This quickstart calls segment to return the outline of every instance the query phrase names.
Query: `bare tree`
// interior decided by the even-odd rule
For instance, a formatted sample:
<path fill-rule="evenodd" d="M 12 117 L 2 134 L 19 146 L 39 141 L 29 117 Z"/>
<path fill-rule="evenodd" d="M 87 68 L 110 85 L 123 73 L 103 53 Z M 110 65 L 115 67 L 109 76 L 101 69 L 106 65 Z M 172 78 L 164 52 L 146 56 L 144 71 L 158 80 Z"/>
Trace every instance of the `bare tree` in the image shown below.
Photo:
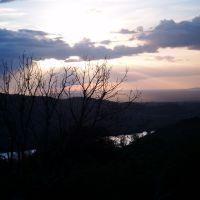
<path fill-rule="evenodd" d="M 32 115 L 35 102 L 35 97 L 36 97 L 41 80 L 41 72 L 37 65 L 34 62 L 32 57 L 29 57 L 24 54 L 19 58 L 19 62 L 18 67 L 8 66 L 7 62 L 2 62 L 3 73 L 1 79 L 1 93 L 4 94 L 0 96 L 3 98 L 3 105 L 1 106 L 3 109 L 3 118 L 9 133 L 10 146 L 11 156 L 11 160 L 13 160 L 13 155 L 14 145 L 17 146 L 18 152 L 18 160 L 24 160 L 25 156 L 25 150 L 26 150 L 31 128 L 30 129 L 31 123 Z M 19 98 L 11 98 L 10 94 L 11 95 L 18 95 Z M 14 131 L 13 129 L 14 121 L 15 121 L 16 126 Z"/>
<path fill-rule="evenodd" d="M 108 109 L 104 107 L 110 103 L 105 104 L 106 101 L 114 100 L 119 102 L 119 97 L 122 84 L 126 81 L 128 72 L 127 69 L 122 77 L 116 77 L 114 81 L 112 76 L 111 66 L 110 68 L 105 60 L 105 63 L 93 65 L 91 62 L 87 62 L 85 66 L 79 68 L 75 67 L 73 68 L 74 74 L 74 83 L 64 90 L 66 95 L 69 99 L 70 109 L 73 119 L 74 119 L 75 127 L 81 128 L 85 126 L 95 127 L 96 123 L 112 115 L 117 114 L 112 111 L 108 112 Z M 126 107 L 132 102 L 136 100 L 140 95 L 138 91 L 133 92 L 131 91 L 127 96 L 126 102 L 127 100 Z M 77 96 L 82 98 L 76 99 Z"/>
<path fill-rule="evenodd" d="M 12 164 L 13 158 L 14 145 L 15 139 L 15 135 L 13 130 L 14 126 L 13 126 L 9 117 L 11 114 L 9 108 L 8 95 L 10 94 L 10 90 L 11 76 L 9 72 L 9 68 L 7 62 L 3 61 L 1 63 L 1 68 L 0 76 L 1 74 L 0 83 L 0 103 L 1 119 L 6 127 L 7 127 L 8 137 L 9 141 L 10 141 L 8 145 L 10 150 L 10 155 L 8 152 L 8 157 Z"/>
<path fill-rule="evenodd" d="M 56 114 L 58 118 L 60 114 L 57 110 L 57 106 L 58 102 L 62 96 L 67 86 L 71 85 L 71 77 L 73 76 L 73 72 L 70 67 L 68 67 L 56 72 L 56 71 L 53 67 L 42 75 L 42 79 L 40 83 L 39 90 L 39 95 L 44 98 L 42 98 L 43 103 L 44 107 L 45 119 L 45 127 L 44 134 L 45 138 L 44 138 L 46 146 L 47 149 L 49 137 L 49 131 L 51 120 L 55 113 Z M 59 118 L 58 120 L 60 122 Z"/>

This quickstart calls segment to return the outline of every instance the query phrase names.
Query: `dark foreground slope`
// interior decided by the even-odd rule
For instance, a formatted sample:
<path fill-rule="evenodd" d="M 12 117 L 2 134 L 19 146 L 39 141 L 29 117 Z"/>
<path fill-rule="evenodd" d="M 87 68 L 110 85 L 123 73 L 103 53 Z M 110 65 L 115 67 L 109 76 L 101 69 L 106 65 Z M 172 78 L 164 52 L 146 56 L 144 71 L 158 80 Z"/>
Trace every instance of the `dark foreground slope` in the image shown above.
<path fill-rule="evenodd" d="M 137 167 L 136 169 L 142 169 L 141 181 L 144 177 L 144 182 L 141 183 L 141 187 L 148 179 L 152 183 L 148 186 L 152 187 L 152 194 L 153 199 L 193 199 L 196 195 L 196 198 L 200 198 L 198 191 L 198 184 L 200 176 L 199 168 L 200 166 L 200 118 L 190 118 L 192 119 L 184 120 L 179 122 L 174 125 L 168 126 L 161 129 L 154 134 L 147 136 L 130 146 L 126 150 L 126 154 L 132 164 L 135 163 Z"/>
<path fill-rule="evenodd" d="M 194 195 L 199 200 L 198 187 L 199 176 L 200 141 L 200 118 L 192 118 L 190 119 L 181 121 L 173 125 L 165 127 L 156 132 L 136 141 L 129 146 L 119 149 L 114 147 L 108 142 L 99 141 L 87 148 L 77 149 L 68 154 L 64 154 L 60 157 L 51 151 L 46 155 L 40 155 L 39 153 L 24 163 L 17 163 L 11 167 L 6 163 L 2 161 L 0 164 L 0 177 L 1 199 L 74 199 L 78 197 L 90 199 L 144 199 L 153 200 L 194 199 Z"/>

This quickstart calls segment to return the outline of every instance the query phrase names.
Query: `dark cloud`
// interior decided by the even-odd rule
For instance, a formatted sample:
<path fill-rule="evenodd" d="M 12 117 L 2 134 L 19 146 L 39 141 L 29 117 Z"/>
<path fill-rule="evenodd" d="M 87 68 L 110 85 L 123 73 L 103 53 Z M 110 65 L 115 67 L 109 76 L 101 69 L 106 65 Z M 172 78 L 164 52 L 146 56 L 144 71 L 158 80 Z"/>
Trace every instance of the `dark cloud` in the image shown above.
<path fill-rule="evenodd" d="M 16 0 L 0 0 L 0 3 L 6 3 L 11 2 Z"/>
<path fill-rule="evenodd" d="M 137 28 L 137 32 L 140 32 L 138 33 L 144 32 L 143 26 L 138 26 Z"/>
<path fill-rule="evenodd" d="M 23 33 L 28 35 L 28 33 L 31 37 L 33 35 L 40 36 L 44 36 L 48 35 L 46 32 L 34 30 L 21 29 L 17 32 Z"/>
<path fill-rule="evenodd" d="M 77 56 L 83 59 L 87 57 L 91 59 L 115 58 L 135 54 L 146 52 L 154 52 L 156 49 L 152 45 L 150 46 L 129 47 L 123 45 L 119 46 L 115 46 L 114 49 L 108 48 L 102 45 L 98 46 L 90 40 L 86 38 L 79 42 L 74 44 L 74 46 L 71 46 L 65 42 L 60 37 L 53 39 L 49 39 L 47 33 L 41 31 L 29 30 L 24 29 L 17 31 L 12 31 L 5 29 L 0 29 L 0 59 L 14 59 L 16 58 L 25 51 L 28 54 L 30 54 L 37 58 L 43 58 L 41 59 L 50 58 L 62 59 L 64 60 L 72 56 Z"/>
<path fill-rule="evenodd" d="M 70 47 L 68 44 L 64 43 L 64 41 L 58 38 L 54 39 L 49 39 L 46 37 L 48 34 L 44 32 L 40 31 L 26 30 L 12 31 L 4 29 L 0 29 L 0 58 L 3 59 L 14 59 L 24 52 L 24 51 L 34 56 L 34 57 L 51 58 L 64 59 L 68 55 L 70 51 Z"/>
<path fill-rule="evenodd" d="M 114 58 L 118 58 L 124 56 L 128 56 L 135 55 L 143 53 L 152 53 L 157 52 L 158 48 L 173 47 L 187 47 L 191 49 L 200 49 L 200 17 L 196 17 L 191 21 L 185 21 L 177 23 L 172 20 L 167 20 L 161 21 L 161 23 L 150 32 L 143 32 L 138 34 L 137 39 L 142 40 L 147 42 L 147 44 L 135 47 L 133 47 L 122 45 L 118 45 L 113 48 L 109 48 L 105 46 L 106 45 L 113 41 L 107 40 L 100 42 L 93 42 L 89 39 L 85 38 L 81 41 L 76 43 L 72 46 L 66 43 L 61 37 L 57 37 L 51 40 L 48 33 L 41 31 L 29 30 L 23 29 L 16 31 L 12 31 L 5 29 L 0 29 L 0 59 L 10 59 L 12 60 L 16 58 L 24 52 L 37 58 L 43 58 L 41 59 L 52 58 L 65 60 L 68 59 L 72 56 L 77 56 L 81 59 L 87 58 L 92 59 L 104 59 L 105 57 L 108 59 Z M 169 61 L 173 61 L 173 58 L 169 57 L 157 57 L 157 59 L 165 59 Z"/>
<path fill-rule="evenodd" d="M 116 33 L 125 34 L 133 34 L 137 32 L 134 30 L 124 29 L 122 29 L 118 32 Z"/>
<path fill-rule="evenodd" d="M 149 33 L 144 33 L 139 36 L 138 39 L 147 41 L 151 46 L 151 44 L 160 48 L 173 47 L 171 48 L 178 47 L 187 47 L 191 49 L 200 49 L 200 17 L 196 17 L 191 21 L 184 21 L 177 23 L 175 21 L 171 20 L 164 20 L 153 30 Z"/>
<path fill-rule="evenodd" d="M 124 28 L 117 32 L 113 32 L 115 33 L 124 34 L 133 34 L 140 33 L 144 32 L 143 26 L 139 26 L 136 28 L 136 32 L 135 30 L 124 29 Z"/>
<path fill-rule="evenodd" d="M 108 45 L 114 41 L 108 40 L 104 40 L 99 43 L 101 44 Z"/>

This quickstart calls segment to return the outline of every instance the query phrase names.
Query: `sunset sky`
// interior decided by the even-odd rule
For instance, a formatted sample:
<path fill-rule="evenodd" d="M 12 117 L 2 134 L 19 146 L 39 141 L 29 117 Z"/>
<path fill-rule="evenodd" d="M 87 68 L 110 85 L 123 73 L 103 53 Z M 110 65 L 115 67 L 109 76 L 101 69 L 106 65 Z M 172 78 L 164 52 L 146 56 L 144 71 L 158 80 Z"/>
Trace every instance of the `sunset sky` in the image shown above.
<path fill-rule="evenodd" d="M 152 0 L 145 1 L 137 0 L 0 0 L 0 59 L 11 60 L 19 57 L 23 52 L 46 61 L 41 63 L 45 67 L 52 65 L 66 64 L 67 65 L 79 65 L 86 57 L 98 62 L 106 57 L 115 74 L 119 75 L 124 72 L 125 68 L 129 68 L 127 88 L 150 89 L 183 89 L 200 87 L 200 0 Z"/>

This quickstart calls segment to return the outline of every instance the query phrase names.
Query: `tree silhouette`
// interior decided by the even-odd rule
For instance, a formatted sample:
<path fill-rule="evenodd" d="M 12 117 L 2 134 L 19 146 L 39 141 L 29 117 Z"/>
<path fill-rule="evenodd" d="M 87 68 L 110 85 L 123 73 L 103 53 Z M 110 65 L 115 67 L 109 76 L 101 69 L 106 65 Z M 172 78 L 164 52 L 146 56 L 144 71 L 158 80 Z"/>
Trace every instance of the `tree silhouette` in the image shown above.
<path fill-rule="evenodd" d="M 52 124 L 58 123 L 55 133 L 56 137 L 62 136 L 61 141 L 65 142 L 67 137 L 70 143 L 70 138 L 74 134 L 84 132 L 87 134 L 99 131 L 93 128 L 99 123 L 112 117 L 126 108 L 140 96 L 139 91 L 131 92 L 127 95 L 126 104 L 120 109 L 119 97 L 122 84 L 126 81 L 128 71 L 126 70 L 123 76 L 113 79 L 111 69 L 106 61 L 101 64 L 94 64 L 89 61 L 82 67 L 66 67 L 58 70 L 51 68 L 46 71 L 39 67 L 32 57 L 22 55 L 19 60 L 19 64 L 18 68 L 9 67 L 6 62 L 2 62 L 2 68 L 0 83 L 1 101 L 0 108 L 2 112 L 3 120 L 7 130 L 10 150 L 11 154 L 10 159 L 12 162 L 14 149 L 18 151 L 19 160 L 24 160 L 26 151 L 31 140 L 36 139 L 35 143 L 44 149 L 48 149 L 49 141 L 49 135 Z M 38 134 L 34 132 L 34 127 L 35 113 L 44 113 L 41 124 L 44 123 L 42 137 L 38 138 Z M 65 129 L 61 128 L 66 120 L 67 116 L 61 114 L 64 108 L 68 116 L 68 120 L 65 124 Z M 109 101 L 117 101 L 119 104 L 115 110 Z M 67 102 L 67 107 L 59 107 L 61 104 L 61 98 Z M 12 98 L 13 95 L 17 95 L 18 98 Z M 40 111 L 37 110 L 40 103 Z M 40 97 L 41 101 L 36 101 Z M 91 128 L 96 131 L 90 131 Z"/>

